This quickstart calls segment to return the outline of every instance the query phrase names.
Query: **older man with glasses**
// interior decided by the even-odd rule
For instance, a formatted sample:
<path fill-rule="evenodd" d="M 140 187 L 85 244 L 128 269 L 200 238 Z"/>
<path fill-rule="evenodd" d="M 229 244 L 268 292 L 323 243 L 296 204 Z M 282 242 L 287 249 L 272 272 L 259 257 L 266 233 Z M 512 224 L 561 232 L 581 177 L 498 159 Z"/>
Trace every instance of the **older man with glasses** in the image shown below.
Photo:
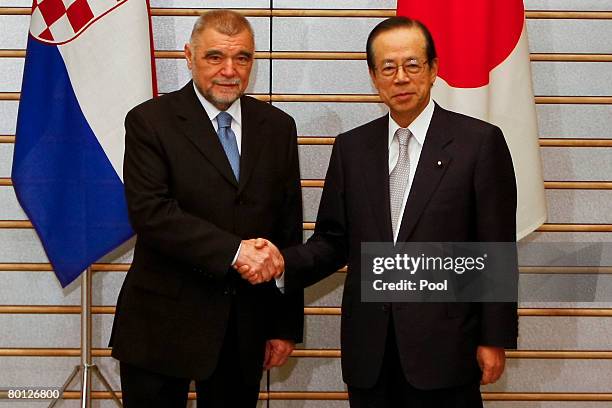
<path fill-rule="evenodd" d="M 306 244 L 284 250 L 285 271 L 282 277 L 286 292 L 299 291 L 333 273 L 344 264 L 348 264 L 342 304 L 341 340 L 343 377 L 348 386 L 351 407 L 422 408 L 481 408 L 482 404 L 479 385 L 496 382 L 504 371 L 504 348 L 516 348 L 518 321 L 516 303 L 366 303 L 361 298 L 361 243 L 369 242 L 515 242 L 516 190 L 512 160 L 501 129 L 491 124 L 443 109 L 432 100 L 430 93 L 438 72 L 438 61 L 433 40 L 427 28 L 419 22 L 405 17 L 393 17 L 378 24 L 369 35 L 366 48 L 370 78 L 390 113 L 338 136 L 334 145 L 322 195 L 314 234 Z M 260 280 L 248 277 L 248 265 L 237 265 L 254 284 Z"/>

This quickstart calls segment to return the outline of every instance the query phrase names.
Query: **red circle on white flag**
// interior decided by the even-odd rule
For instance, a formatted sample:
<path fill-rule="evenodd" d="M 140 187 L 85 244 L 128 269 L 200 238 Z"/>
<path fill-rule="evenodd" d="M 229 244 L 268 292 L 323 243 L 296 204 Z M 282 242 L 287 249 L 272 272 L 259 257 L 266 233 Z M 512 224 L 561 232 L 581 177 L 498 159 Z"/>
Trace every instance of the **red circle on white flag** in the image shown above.
<path fill-rule="evenodd" d="M 440 1 L 398 0 L 397 14 L 420 20 L 428 27 L 432 34 L 439 58 L 439 74 L 451 87 L 468 88 L 480 87 L 488 84 L 490 71 L 504 61 L 516 47 L 521 34 L 524 22 L 524 8 L 521 0 L 505 0 L 501 1 L 483 0 L 446 0 Z"/>

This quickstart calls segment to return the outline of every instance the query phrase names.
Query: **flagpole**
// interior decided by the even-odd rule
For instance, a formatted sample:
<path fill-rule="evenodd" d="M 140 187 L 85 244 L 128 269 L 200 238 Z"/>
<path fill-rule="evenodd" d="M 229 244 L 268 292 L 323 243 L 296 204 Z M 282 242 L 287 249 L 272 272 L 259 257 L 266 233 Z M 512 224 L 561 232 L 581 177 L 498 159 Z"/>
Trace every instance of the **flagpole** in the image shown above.
<path fill-rule="evenodd" d="M 96 376 L 111 395 L 117 406 L 122 408 L 123 406 L 121 402 L 104 376 L 97 366 L 92 361 L 91 351 L 92 349 L 92 321 L 91 316 L 92 294 L 92 274 L 91 267 L 88 267 L 82 275 L 81 280 L 81 346 L 80 365 L 75 367 L 71 374 L 61 388 L 58 398 L 52 401 L 48 408 L 53 408 L 62 397 L 67 388 L 80 373 L 81 377 L 81 408 L 91 408 L 91 401 L 92 374 Z"/>
<path fill-rule="evenodd" d="M 82 393 L 81 400 L 81 408 L 90 408 L 91 394 L 91 367 L 92 363 L 91 352 L 91 339 L 92 335 L 91 324 L 91 287 L 92 289 L 91 280 L 92 275 L 90 266 L 82 275 L 81 288 L 81 333 L 80 337 L 81 343 L 81 364 L 82 376 L 81 389 Z"/>

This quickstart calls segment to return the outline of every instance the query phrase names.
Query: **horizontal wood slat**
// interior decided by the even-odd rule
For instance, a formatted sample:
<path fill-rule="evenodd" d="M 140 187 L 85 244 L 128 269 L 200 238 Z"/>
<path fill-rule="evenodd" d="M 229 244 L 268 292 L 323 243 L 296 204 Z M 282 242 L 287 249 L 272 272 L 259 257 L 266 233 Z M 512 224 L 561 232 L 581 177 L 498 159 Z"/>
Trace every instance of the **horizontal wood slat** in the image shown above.
<path fill-rule="evenodd" d="M 304 307 L 304 315 L 330 316 L 339 316 L 341 313 L 341 307 L 312 307 L 306 306 L 308 307 Z"/>
<path fill-rule="evenodd" d="M 542 232 L 612 232 L 612 224 L 544 224 L 535 231 Z M 26 220 L 0 220 L 0 229 L 32 229 L 33 227 L 31 222 Z M 303 222 L 303 230 L 314 230 L 315 222 Z"/>
<path fill-rule="evenodd" d="M 0 348 L 0 357 L 80 357 L 81 350 L 77 348 Z M 91 352 L 92 357 L 109 357 L 111 354 L 111 348 L 106 348 L 102 349 L 94 348 Z"/>
<path fill-rule="evenodd" d="M 570 267 L 554 266 L 520 266 L 519 270 L 521 274 L 612 274 L 612 266 L 601 266 L 597 267 L 589 266 L 574 266 Z"/>
<path fill-rule="evenodd" d="M 562 11 L 542 10 L 540 11 L 533 10 L 524 12 L 527 19 L 612 19 L 612 11 Z"/>
<path fill-rule="evenodd" d="M 7 229 L 29 229 L 33 228 L 32 224 L 30 221 L 26 220 L 0 220 L 0 229 L 6 228 Z"/>
<path fill-rule="evenodd" d="M 612 182 L 606 181 L 577 181 L 573 182 L 565 181 L 545 181 L 544 185 L 546 189 L 565 189 L 588 190 L 608 190 L 612 189 Z"/>
<path fill-rule="evenodd" d="M 112 399 L 110 392 L 104 391 L 91 391 L 91 397 L 93 400 Z M 74 399 L 80 399 L 82 394 L 78 391 L 66 391 L 63 395 L 63 399 L 71 400 Z M 266 392 L 260 392 L 258 398 L 260 400 L 268 400 L 270 395 Z M 196 392 L 188 392 L 188 400 L 196 400 Z M 119 397 L 117 398 L 122 398 L 122 391 L 115 391 L 115 394 Z M 2 395 L 0 392 L 0 399 Z"/>
<path fill-rule="evenodd" d="M 530 60 L 534 62 L 612 62 L 612 54 L 603 54 L 583 53 L 579 54 L 573 53 L 530 53 Z"/>
<path fill-rule="evenodd" d="M 508 350 L 506 353 L 506 357 L 510 359 L 601 359 L 605 360 L 612 359 L 612 351 L 593 351 L 571 350 Z"/>
<path fill-rule="evenodd" d="M 539 143 L 541 147 L 582 147 L 586 148 L 605 147 L 612 147 L 612 139 L 591 139 L 553 138 L 540 138 Z M 334 145 L 335 137 L 302 136 L 298 138 L 298 145 Z M 0 135 L 0 143 L 15 143 L 15 135 Z"/>
<path fill-rule="evenodd" d="M 519 316 L 532 317 L 612 317 L 612 309 L 608 308 L 519 308 L 518 313 Z"/>
<path fill-rule="evenodd" d="M 612 232 L 612 224 L 565 224 L 558 223 L 554 224 L 544 224 L 535 231 L 542 232 Z M 314 230 L 315 222 L 303 222 L 303 230 Z M 0 221 L 0 229 L 2 226 L 2 221 Z"/>
<path fill-rule="evenodd" d="M 506 393 L 502 392 L 496 393 L 484 392 L 482 395 L 483 399 L 487 401 L 586 401 L 612 401 L 612 393 Z"/>
<path fill-rule="evenodd" d="M 302 179 L 301 182 L 301 187 L 304 188 L 304 187 L 311 188 L 323 188 L 324 184 L 324 180 L 320 179 Z"/>
<path fill-rule="evenodd" d="M 0 305 L 0 314 L 81 314 L 81 306 L 58 306 L 52 305 L 48 306 L 32 305 Z M 92 314 L 115 314 L 115 306 L 92 306 L 91 309 Z"/>
<path fill-rule="evenodd" d="M 588 148 L 597 147 L 612 147 L 612 139 L 576 139 L 554 138 L 540 138 L 539 143 L 541 147 L 590 147 Z"/>
<path fill-rule="evenodd" d="M 526 393 L 514 392 L 510 393 L 500 392 L 485 392 L 481 394 L 485 401 L 590 401 L 595 402 L 600 401 L 612 401 L 612 393 Z M 259 392 L 259 400 L 347 400 L 349 395 L 345 392 L 286 392 L 270 391 L 270 392 Z M 91 396 L 93 400 L 112 399 L 110 392 L 104 391 L 92 391 Z M 63 395 L 63 399 L 71 400 L 80 398 L 80 391 L 66 391 Z M 0 400 L 7 399 L 7 391 L 0 391 Z M 189 400 L 195 400 L 196 396 L 195 392 L 189 392 L 188 397 Z M 117 397 L 122 398 L 122 393 L 115 390 Z"/>
<path fill-rule="evenodd" d="M 20 96 L 20 93 L 14 92 L 0 92 L 0 100 L 11 101 L 18 101 Z"/>
<path fill-rule="evenodd" d="M 612 317 L 612 308 L 519 308 L 518 312 L 519 316 L 532 317 Z M 304 307 L 304 315 L 340 315 L 341 311 L 340 307 Z"/>
<path fill-rule="evenodd" d="M 520 274 L 612 274 L 612 266 L 564 266 L 519 266 Z M 54 268 L 48 263 L 0 263 L 0 272 L 13 272 L 17 273 L 24 272 L 52 272 Z M 92 264 L 91 268 L 93 272 L 127 272 L 131 266 L 128 263 L 108 264 Z M 346 273 L 346 268 L 342 268 L 336 273 Z"/>
<path fill-rule="evenodd" d="M 612 97 L 606 96 L 536 96 L 535 99 L 536 104 L 612 104 Z"/>
<path fill-rule="evenodd" d="M 315 51 L 256 51 L 254 57 L 258 59 L 293 60 L 365 60 L 366 56 L 365 52 L 337 52 Z M 538 62 L 612 62 L 612 54 L 582 53 L 532 53 L 530 56 L 531 61 Z M 184 59 L 184 52 L 181 50 L 156 50 L 154 53 L 155 58 L 162 59 Z M 6 49 L 0 51 L 0 58 L 24 58 L 26 53 L 24 49 L 14 50 Z"/>
<path fill-rule="evenodd" d="M 540 137 L 539 141 L 540 147 L 587 147 L 591 148 L 598 147 L 612 147 L 612 139 L 594 139 L 557 138 L 552 138 Z M 298 144 L 303 145 L 333 145 L 336 137 L 314 136 L 302 136 L 298 138 Z"/>
<path fill-rule="evenodd" d="M 380 103 L 379 95 L 369 94 L 281 94 L 271 94 L 271 102 L 334 102 L 357 103 Z M 612 104 L 612 97 L 606 96 L 536 96 L 535 99 L 536 104 Z"/>
<path fill-rule="evenodd" d="M 534 317 L 612 317 L 612 308 L 519 308 L 518 312 L 519 316 Z M 81 306 L 57 306 L 51 305 L 47 306 L 37 305 L 0 305 L 0 314 L 79 314 L 81 310 Z M 304 307 L 304 315 L 331 316 L 336 316 L 341 314 L 341 307 Z M 115 306 L 92 306 L 91 310 L 93 314 L 114 314 L 115 310 Z"/>
<path fill-rule="evenodd" d="M 390 17 L 396 15 L 395 9 L 285 9 L 251 8 L 235 8 L 234 10 L 248 17 L 267 17 L 271 16 L 278 17 L 358 17 L 381 18 Z M 612 12 L 608 11 L 567 11 L 545 10 L 526 10 L 524 16 L 528 19 L 612 19 Z M 151 16 L 196 16 L 212 8 L 151 8 Z M 0 7 L 0 15 L 30 15 L 30 7 Z"/>
<path fill-rule="evenodd" d="M 46 272 L 53 271 L 51 264 L 47 263 L 0 263 L 0 271 L 31 272 Z M 119 263 L 121 264 L 100 263 L 98 264 L 92 264 L 91 268 L 93 272 L 127 272 L 131 264 Z"/>
<path fill-rule="evenodd" d="M 253 97 L 262 101 L 283 102 L 333 102 L 356 103 L 380 103 L 380 99 L 378 95 L 370 94 L 270 94 L 249 94 Z M 602 105 L 612 104 L 612 96 L 536 96 L 535 99 L 536 104 L 604 104 Z M 0 100 L 11 101 L 18 101 L 20 96 L 19 92 L 0 92 Z"/>
<path fill-rule="evenodd" d="M 18 92 L 0 92 L 0 101 L 4 100 L 5 101 L 18 101 L 20 98 L 20 93 Z M 249 94 L 249 96 L 262 101 L 268 102 L 271 100 L 271 96 L 268 94 Z"/>
<path fill-rule="evenodd" d="M 378 18 L 383 18 L 395 16 L 396 14 L 395 10 L 391 9 L 373 9 L 361 10 L 353 9 L 355 10 L 325 9 L 273 9 L 271 12 L 272 16 L 277 17 L 355 17 Z"/>
<path fill-rule="evenodd" d="M 539 143 L 541 147 L 581 147 L 585 148 L 612 147 L 612 139 L 590 139 L 556 138 L 540 138 Z M 300 136 L 298 139 L 298 145 L 333 145 L 336 137 L 310 136 Z M 15 135 L 0 135 L 0 143 L 15 143 Z"/>
<path fill-rule="evenodd" d="M 543 183 L 546 189 L 564 189 L 587 190 L 597 189 L 600 190 L 608 190 L 612 189 L 612 182 L 606 181 L 597 182 L 593 181 L 575 181 L 571 182 L 567 181 L 548 181 Z M 320 179 L 303 179 L 301 182 L 302 187 L 322 188 L 324 185 L 324 180 Z"/>
<path fill-rule="evenodd" d="M 592 139 L 556 138 L 544 138 L 540 137 L 539 141 L 540 147 L 569 147 L 592 148 L 604 147 L 605 148 L 612 147 L 612 139 Z M 298 145 L 333 145 L 336 137 L 312 136 L 300 136 L 298 139 Z M 15 135 L 0 135 L 0 143 L 15 143 Z"/>
<path fill-rule="evenodd" d="M 612 359 L 612 351 L 592 350 L 507 350 L 505 354 L 508 359 L 554 359 L 607 360 Z M 0 348 L 0 357 L 80 357 L 80 349 L 76 348 Z M 341 349 L 295 349 L 290 356 L 294 358 L 341 358 Z M 94 348 L 92 351 L 92 357 L 111 357 L 111 348 Z"/>
<path fill-rule="evenodd" d="M 336 61 L 353 60 L 366 60 L 366 52 L 348 52 L 304 51 L 257 51 L 255 54 L 255 59 L 294 60 L 332 60 Z M 533 62 L 612 62 L 612 54 L 580 53 L 530 53 L 530 60 Z M 163 59 L 184 59 L 184 52 L 181 50 L 157 50 L 154 54 L 156 58 Z M 25 56 L 25 51 L 22 55 L 6 55 L 9 56 Z M 1 50 L 0 56 L 3 56 Z"/>
<path fill-rule="evenodd" d="M 298 137 L 298 144 L 301 145 L 333 145 L 334 141 L 335 141 L 335 137 L 324 137 L 312 136 L 314 137 L 308 136 L 301 136 L 303 137 Z"/>
<path fill-rule="evenodd" d="M 184 17 L 197 16 L 209 10 L 213 10 L 213 8 L 151 8 L 151 16 L 169 16 Z M 271 9 L 265 8 L 257 9 L 259 8 L 233 8 L 233 10 L 248 17 L 271 17 Z"/>
<path fill-rule="evenodd" d="M 511 393 L 498 392 L 494 393 L 488 392 L 484 392 L 482 395 L 484 401 L 612 401 L 612 393 L 521 393 L 517 392 Z M 348 394 L 344 392 L 269 392 L 269 400 L 344 400 L 348 399 Z"/>
<path fill-rule="evenodd" d="M 535 230 L 541 232 L 612 232 L 612 224 L 545 224 Z M 315 222 L 303 222 L 303 230 L 314 230 Z M 2 225 L 2 221 L 0 221 L 0 228 Z"/>
<path fill-rule="evenodd" d="M 44 272 L 53 271 L 52 266 L 48 263 L 0 263 L 0 271 L 8 271 L 25 272 L 23 271 L 32 272 Z"/>
<path fill-rule="evenodd" d="M 612 181 L 545 181 L 544 185 L 546 189 L 554 189 L 587 190 L 608 190 L 612 189 Z M 324 179 L 301 179 L 301 186 L 304 188 L 324 188 Z M 12 186 L 12 180 L 9 178 L 0 178 L 0 186 Z"/>
<path fill-rule="evenodd" d="M 562 224 L 544 224 L 535 231 L 542 232 L 612 232 L 612 224 Z"/>
<path fill-rule="evenodd" d="M 25 50 L 21 49 L 17 50 L 4 49 L 0 50 L 0 58 L 24 58 L 26 53 Z"/>

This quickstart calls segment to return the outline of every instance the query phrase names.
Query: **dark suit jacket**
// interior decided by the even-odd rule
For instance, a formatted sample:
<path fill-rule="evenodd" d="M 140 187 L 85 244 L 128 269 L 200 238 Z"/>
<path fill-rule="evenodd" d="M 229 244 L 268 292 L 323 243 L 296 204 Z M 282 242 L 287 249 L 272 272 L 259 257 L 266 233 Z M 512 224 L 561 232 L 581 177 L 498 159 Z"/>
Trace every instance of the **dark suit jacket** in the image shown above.
<path fill-rule="evenodd" d="M 318 214 L 315 232 L 306 245 L 290 248 L 283 252 L 286 262 L 285 287 L 289 291 L 307 286 L 329 275 L 348 262 L 348 268 L 342 303 L 341 339 L 343 376 L 346 384 L 367 389 L 376 383 L 383 358 L 389 316 L 393 316 L 400 358 L 407 380 L 416 387 L 424 389 L 445 388 L 477 380 L 480 374 L 476 359 L 476 346 L 481 345 L 516 347 L 517 329 L 516 304 L 444 303 L 362 303 L 360 296 L 360 243 L 365 242 L 391 242 L 392 238 L 389 202 L 388 120 L 385 116 L 338 136 L 333 149 Z M 397 241 L 434 242 L 515 241 L 516 186 L 511 158 L 500 128 L 481 121 L 436 107 L 422 150 Z"/>
<path fill-rule="evenodd" d="M 232 306 L 236 317 L 240 359 L 246 381 L 258 382 L 261 376 L 266 339 L 279 338 L 301 341 L 303 324 L 303 296 L 299 291 L 291 296 L 283 296 L 273 283 L 251 287 L 230 266 L 242 238 L 266 237 L 281 248 L 302 243 L 302 211 L 295 123 L 291 117 L 271 105 L 246 96 L 241 98 L 242 126 L 241 176 L 238 184 L 217 135 L 190 82 L 183 89 L 144 103 L 133 109 L 126 117 L 126 148 L 124 166 L 124 181 L 131 223 L 138 236 L 133 261 L 119 296 L 111 340 L 114 358 L 167 375 L 199 379 L 206 379 L 215 368 Z"/>

